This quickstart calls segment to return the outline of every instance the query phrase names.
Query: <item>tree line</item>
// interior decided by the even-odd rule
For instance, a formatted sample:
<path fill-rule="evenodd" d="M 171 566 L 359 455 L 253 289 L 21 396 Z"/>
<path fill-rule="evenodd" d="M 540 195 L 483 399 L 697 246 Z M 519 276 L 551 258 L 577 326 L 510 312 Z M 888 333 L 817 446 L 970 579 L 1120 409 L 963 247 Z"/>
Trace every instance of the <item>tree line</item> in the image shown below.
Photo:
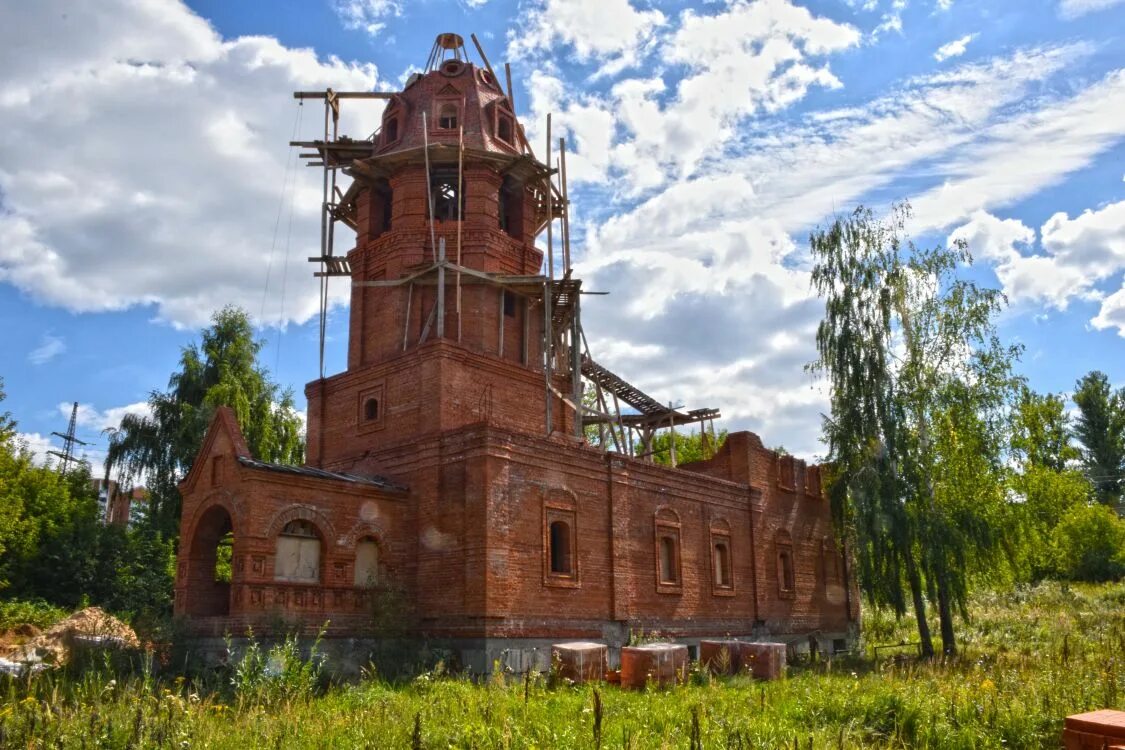
<path fill-rule="evenodd" d="M 43 601 L 68 608 L 94 603 L 156 628 L 171 614 L 175 551 L 178 540 L 181 500 L 177 485 L 186 476 L 217 406 L 229 406 L 235 411 L 253 457 L 267 461 L 298 464 L 304 460 L 303 425 L 295 407 L 292 392 L 277 385 L 257 359 L 265 342 L 256 340 L 247 313 L 230 306 L 216 313 L 198 341 L 185 346 L 166 390 L 154 390 L 148 397 L 148 415 L 126 415 L 118 428 L 110 430 L 106 464 L 95 469 L 124 486 L 143 482 L 148 498 L 136 524 L 128 529 L 103 523 L 90 467 L 80 464 L 64 473 L 49 465 L 37 465 L 30 450 L 16 438 L 16 422 L 7 411 L 0 415 L 0 596 Z M 5 397 L 0 379 L 0 403 Z"/>
<path fill-rule="evenodd" d="M 918 248 L 908 237 L 909 206 L 901 203 L 882 219 L 863 207 L 811 233 L 812 285 L 826 304 L 816 335 L 818 358 L 808 367 L 830 385 L 830 410 L 822 422 L 828 457 L 827 488 L 838 529 L 855 559 L 861 591 L 870 604 L 915 616 L 923 655 L 935 654 L 927 609 L 936 609 L 943 653 L 956 653 L 955 618 L 965 614 L 968 593 L 974 585 L 1002 585 L 1048 577 L 1101 581 L 1125 575 L 1125 523 L 1117 515 L 1125 466 L 1125 390 L 1113 391 L 1105 375 L 1095 371 L 1079 379 L 1073 397 L 1079 415 L 1071 422 L 1062 396 L 1034 393 L 1013 369 L 1023 350 L 1000 341 L 994 321 L 1007 302 L 1001 293 L 969 281 L 963 272 L 973 261 L 966 244 Z"/>

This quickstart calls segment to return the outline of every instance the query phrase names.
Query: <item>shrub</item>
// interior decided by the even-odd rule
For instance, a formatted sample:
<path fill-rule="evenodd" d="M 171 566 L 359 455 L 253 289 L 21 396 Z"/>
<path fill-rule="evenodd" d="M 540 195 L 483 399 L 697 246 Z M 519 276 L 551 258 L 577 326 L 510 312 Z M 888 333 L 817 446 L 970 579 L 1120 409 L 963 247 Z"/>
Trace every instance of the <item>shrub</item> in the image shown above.
<path fill-rule="evenodd" d="M 1078 505 L 1066 512 L 1052 533 L 1052 547 L 1057 573 L 1065 579 L 1099 582 L 1118 579 L 1125 575 L 1125 522 L 1111 509 L 1103 505 Z"/>

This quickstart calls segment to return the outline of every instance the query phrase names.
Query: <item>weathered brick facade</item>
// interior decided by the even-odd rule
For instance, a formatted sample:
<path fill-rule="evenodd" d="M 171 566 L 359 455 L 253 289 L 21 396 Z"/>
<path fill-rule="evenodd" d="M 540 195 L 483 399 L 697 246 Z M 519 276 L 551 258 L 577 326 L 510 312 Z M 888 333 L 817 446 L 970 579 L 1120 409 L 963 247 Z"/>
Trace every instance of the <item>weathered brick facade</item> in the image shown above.
<path fill-rule="evenodd" d="M 552 377 L 553 392 L 544 386 L 544 294 L 534 294 L 544 258 L 533 242 L 543 224 L 542 165 L 524 152 L 506 97 L 485 70 L 448 61 L 413 82 L 390 102 L 370 155 L 355 162 L 354 183 L 342 202 L 356 230 L 356 246 L 348 255 L 353 285 L 347 371 L 308 384 L 308 463 L 298 469 L 261 464 L 250 457 L 231 413 L 220 410 L 185 483 L 175 607 L 199 632 L 269 628 L 271 623 L 331 624 L 329 632 L 344 635 L 370 633 L 387 592 L 394 592 L 402 623 L 412 635 L 475 646 L 494 656 L 502 645 L 564 639 L 598 640 L 620 645 L 631 630 L 657 631 L 693 642 L 701 637 L 816 634 L 833 641 L 853 632 L 859 609 L 846 558 L 837 547 L 818 469 L 769 450 L 750 432 L 731 434 L 714 459 L 673 469 L 592 447 L 575 436 L 575 412 L 561 394 L 573 394 L 572 373 L 565 369 Z M 230 582 L 216 581 L 216 547 L 233 531 Z M 436 205 L 433 235 L 427 216 L 427 173 L 432 193 L 446 191 L 444 207 Z M 465 271 L 434 280 L 444 238 L 444 255 Z M 441 175 L 454 175 L 463 158 L 463 181 L 441 183 Z M 437 297 L 444 287 L 444 315 L 439 326 Z"/>

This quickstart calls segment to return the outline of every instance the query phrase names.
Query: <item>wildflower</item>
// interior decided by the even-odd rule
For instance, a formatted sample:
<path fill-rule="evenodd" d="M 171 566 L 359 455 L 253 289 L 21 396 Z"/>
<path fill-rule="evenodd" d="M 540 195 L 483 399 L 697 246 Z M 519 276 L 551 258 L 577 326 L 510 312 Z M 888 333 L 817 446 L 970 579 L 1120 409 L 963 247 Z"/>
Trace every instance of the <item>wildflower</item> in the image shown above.
<path fill-rule="evenodd" d="M 982 681 L 979 688 L 983 691 L 988 692 L 995 690 L 995 683 L 991 679 L 987 678 Z"/>

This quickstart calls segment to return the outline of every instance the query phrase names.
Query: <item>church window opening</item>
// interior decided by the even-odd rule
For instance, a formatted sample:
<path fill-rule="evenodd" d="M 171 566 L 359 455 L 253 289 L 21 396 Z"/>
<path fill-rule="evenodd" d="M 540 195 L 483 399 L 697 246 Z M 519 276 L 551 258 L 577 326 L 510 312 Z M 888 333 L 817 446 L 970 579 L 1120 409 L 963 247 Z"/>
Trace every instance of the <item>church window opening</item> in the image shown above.
<path fill-rule="evenodd" d="M 725 588 L 732 587 L 731 560 L 729 542 L 724 540 L 715 542 L 713 546 L 713 563 L 714 583 L 716 587 Z"/>
<path fill-rule="evenodd" d="M 373 539 L 367 538 L 359 541 L 356 547 L 354 577 L 354 585 L 360 587 L 372 587 L 378 582 L 379 548 L 378 543 Z"/>
<path fill-rule="evenodd" d="M 523 192 L 522 187 L 510 177 L 505 177 L 498 194 L 498 213 L 499 227 L 510 236 L 519 239 L 522 229 L 522 202 Z"/>
<path fill-rule="evenodd" d="M 516 314 L 516 296 L 506 289 L 502 290 L 503 300 L 503 312 L 506 317 L 514 318 Z"/>
<path fill-rule="evenodd" d="M 368 421 L 373 421 L 378 419 L 379 415 L 379 403 L 377 399 L 373 398 L 368 398 L 364 404 L 364 418 Z"/>
<path fill-rule="evenodd" d="M 384 126 L 384 143 L 388 145 L 398 140 L 398 122 L 397 118 L 392 118 L 387 120 Z"/>
<path fill-rule="evenodd" d="M 456 105 L 452 104 L 445 104 L 440 108 L 438 120 L 439 129 L 456 129 L 458 126 L 458 109 Z"/>
<path fill-rule="evenodd" d="M 503 114 L 499 114 L 497 122 L 497 137 L 501 140 L 509 144 L 513 144 L 513 123 L 511 118 Z"/>
<path fill-rule="evenodd" d="M 558 575 L 570 575 L 572 571 L 571 534 L 569 525 L 564 521 L 555 521 L 550 524 L 550 573 Z"/>
<path fill-rule="evenodd" d="M 459 189 L 457 169 L 451 170 L 433 170 L 431 177 L 431 199 L 433 204 L 432 217 L 438 221 L 457 221 L 464 213 L 464 193 Z"/>
<path fill-rule="evenodd" d="M 275 565 L 275 578 L 280 581 L 303 582 L 318 582 L 320 577 L 321 541 L 313 524 L 304 520 L 294 520 L 285 525 L 277 539 L 277 551 Z"/>
<path fill-rule="evenodd" d="M 660 537 L 659 542 L 659 567 L 660 583 L 674 585 L 679 584 L 678 547 L 676 538 L 669 533 Z"/>

